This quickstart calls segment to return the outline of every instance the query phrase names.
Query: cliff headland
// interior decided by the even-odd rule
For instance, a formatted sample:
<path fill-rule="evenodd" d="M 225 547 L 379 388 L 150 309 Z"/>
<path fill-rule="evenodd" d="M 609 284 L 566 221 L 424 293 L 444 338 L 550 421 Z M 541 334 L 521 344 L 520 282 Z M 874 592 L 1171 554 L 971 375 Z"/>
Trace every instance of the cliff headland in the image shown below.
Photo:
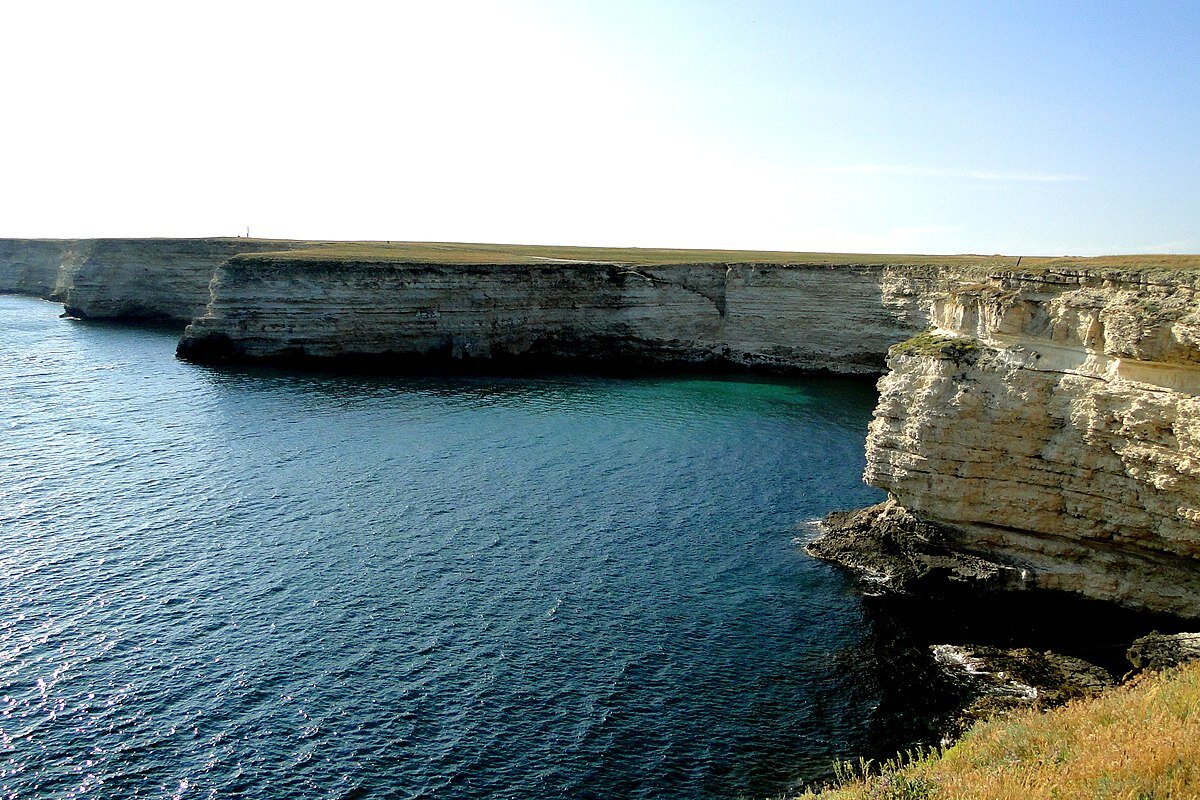
<path fill-rule="evenodd" d="M 1193 270 L 1118 269 L 1080 264 L 1032 272 L 1004 271 L 977 283 L 953 282 L 930 304 L 932 331 L 893 347 L 867 442 L 866 482 L 884 489 L 914 517 L 942 524 L 944 547 L 990 559 L 1013 581 L 1190 617 L 1200 616 L 1200 369 L 1200 281 Z"/>
<path fill-rule="evenodd" d="M 886 506 L 837 520 L 810 551 L 859 570 L 880 587 L 905 591 L 924 581 L 974 582 L 992 588 L 1045 588 L 1200 619 L 1200 269 L 1198 256 L 1137 256 L 1082 259 L 1016 258 L 997 256 L 895 256 L 409 243 L 329 243 L 233 239 L 0 240 L 0 288 L 58 300 L 77 317 L 164 320 L 187 324 L 178 354 L 195 361 L 267 361 L 480 367 L 554 362 L 880 374 L 880 400 L 868 435 L 866 481 L 890 492 Z"/>

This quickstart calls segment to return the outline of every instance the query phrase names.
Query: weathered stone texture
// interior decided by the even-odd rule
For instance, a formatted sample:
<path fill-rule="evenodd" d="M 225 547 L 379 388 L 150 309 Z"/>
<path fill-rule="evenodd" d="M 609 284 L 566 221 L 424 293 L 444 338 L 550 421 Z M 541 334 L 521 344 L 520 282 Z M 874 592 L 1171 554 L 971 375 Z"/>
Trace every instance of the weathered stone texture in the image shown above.
<path fill-rule="evenodd" d="M 195 239 L 102 239 L 46 240 L 0 239 L 0 292 L 29 294 L 62 302 L 71 315 L 88 318 L 153 320 L 185 323 L 204 312 L 210 299 L 209 285 L 216 268 L 237 253 L 285 250 L 312 244 L 294 242 L 229 238 L 203 238 Z"/>
<path fill-rule="evenodd" d="M 32 295 L 49 299 L 59 286 L 60 271 L 78 244 L 75 240 L 42 239 L 36 240 L 0 239 L 0 292 Z"/>
<path fill-rule="evenodd" d="M 434 356 L 449 362 L 471 359 L 591 358 L 686 364 L 722 364 L 771 369 L 821 369 L 847 373 L 878 373 L 889 345 L 924 327 L 927 317 L 913 308 L 918 295 L 893 292 L 884 303 L 886 267 L 832 267 L 819 265 L 701 264 L 642 267 L 589 263 L 541 265 L 456 265 L 326 262 L 239 257 L 217 271 L 207 312 L 186 329 L 180 353 L 193 358 L 313 358 L 381 356 Z"/>
<path fill-rule="evenodd" d="M 968 356 L 896 348 L 880 385 L 880 400 L 868 435 L 866 481 L 889 491 L 899 504 L 923 518 L 952 525 L 960 534 L 958 548 L 1027 569 L 1032 584 L 1189 616 L 1200 616 L 1200 363 L 1195 277 L 1157 277 L 1133 272 L 999 276 L 984 283 L 951 289 L 933 302 L 933 319 L 941 334 L 973 340 Z"/>

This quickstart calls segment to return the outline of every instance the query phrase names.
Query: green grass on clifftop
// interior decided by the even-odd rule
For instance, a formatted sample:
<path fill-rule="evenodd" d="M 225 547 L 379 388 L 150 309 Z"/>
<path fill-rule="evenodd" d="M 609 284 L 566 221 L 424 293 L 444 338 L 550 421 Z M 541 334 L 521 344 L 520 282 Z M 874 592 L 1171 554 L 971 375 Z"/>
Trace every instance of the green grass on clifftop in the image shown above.
<path fill-rule="evenodd" d="M 296 250 L 252 254 L 243 258 L 302 260 L 429 263 L 525 264 L 548 263 L 612 263 L 626 265 L 653 265 L 719 263 L 797 264 L 835 266 L 879 265 L 971 266 L 987 269 L 1011 267 L 1017 262 L 1015 257 L 988 255 L 959 255 L 947 256 L 810 253 L 775 251 L 664 249 L 425 242 L 314 242 L 312 247 Z"/>
<path fill-rule="evenodd" d="M 1019 270 L 1023 272 L 1036 272 L 1046 268 L 1115 269 L 1200 269 L 1200 255 L 1107 256 L 1091 258 L 972 255 L 869 254 L 773 251 L 632 248 L 434 242 L 386 242 L 380 241 L 314 242 L 307 247 L 239 256 L 240 259 L 345 262 L 397 263 L 494 264 L 581 263 L 644 266 L 679 264 L 721 264 L 744 263 L 825 266 L 908 266 L 973 268 L 983 271 Z"/>

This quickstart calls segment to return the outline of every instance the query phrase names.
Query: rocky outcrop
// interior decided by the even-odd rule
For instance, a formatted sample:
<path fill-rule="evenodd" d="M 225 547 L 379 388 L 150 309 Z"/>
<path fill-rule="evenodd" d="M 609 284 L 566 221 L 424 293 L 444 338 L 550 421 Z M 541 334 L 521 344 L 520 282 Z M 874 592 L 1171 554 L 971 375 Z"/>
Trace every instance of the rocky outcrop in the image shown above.
<path fill-rule="evenodd" d="M 311 243 L 229 238 L 202 238 L 198 239 L 150 239 L 0 240 L 0 291 L 35 295 L 64 303 L 68 314 L 82 318 L 152 320 L 184 324 L 205 311 L 210 298 L 209 285 L 216 268 L 238 253 L 272 251 L 311 246 Z"/>
<path fill-rule="evenodd" d="M 1094 696 L 1117 683 L 1105 669 L 1082 659 L 1049 651 L 1040 652 L 1030 648 L 1007 648 L 990 646 L 938 644 L 929 648 L 935 662 L 959 693 L 961 707 L 943 723 L 943 743 L 956 740 L 977 722 L 1030 708 L 1046 709 L 1056 707 L 1075 699 Z"/>
<path fill-rule="evenodd" d="M 1023 581 L 1022 570 L 955 550 L 956 532 L 951 528 L 918 518 L 891 499 L 881 504 L 857 511 L 832 513 L 822 522 L 822 535 L 807 545 L 805 550 L 812 556 L 838 564 L 856 573 L 862 578 L 868 593 L 901 592 L 930 592 L 952 587 L 956 585 L 985 590 L 1000 590 L 1020 587 Z"/>
<path fill-rule="evenodd" d="M 1054 269 L 1040 273 L 1008 273 L 951 286 L 932 302 L 933 330 L 892 348 L 867 443 L 866 482 L 887 490 L 898 505 L 950 532 L 944 541 L 949 548 L 1022 570 L 1028 586 L 1066 591 L 1188 617 L 1200 616 L 1200 321 L 1195 272 Z"/>
<path fill-rule="evenodd" d="M 1166 634 L 1155 631 L 1134 641 L 1126 654 L 1129 661 L 1137 670 L 1158 670 L 1170 668 L 1192 661 L 1200 660 L 1200 633 L 1191 632 Z"/>
<path fill-rule="evenodd" d="M 903 280 L 888 280 L 898 270 L 881 265 L 837 266 L 814 264 L 678 264 L 639 266 L 615 263 L 451 264 L 378 262 L 239 256 L 217 270 L 208 311 L 188 326 L 179 348 L 181 356 L 197 360 L 354 358 L 435 361 L 439 363 L 532 363 L 545 360 L 728 366 L 773 370 L 827 370 L 845 373 L 877 373 L 889 345 L 926 326 L 920 289 L 942 279 L 939 270 L 914 271 Z"/>

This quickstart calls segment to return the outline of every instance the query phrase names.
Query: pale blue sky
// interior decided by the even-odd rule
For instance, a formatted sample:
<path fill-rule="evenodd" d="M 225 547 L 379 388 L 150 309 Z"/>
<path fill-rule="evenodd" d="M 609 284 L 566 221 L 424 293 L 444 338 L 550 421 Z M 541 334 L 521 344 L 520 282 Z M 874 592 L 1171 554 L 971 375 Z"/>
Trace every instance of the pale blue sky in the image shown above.
<path fill-rule="evenodd" d="M 245 230 L 262 236 L 407 239 L 868 251 L 1025 253 L 1200 252 L 1200 3 L 942 2 L 938 3 L 579 1 L 306 4 L 219 1 L 202 4 L 48 2 L 0 12 L 10 43 L 0 55 L 8 120 L 0 129 L 0 235 L 215 235 Z"/>

